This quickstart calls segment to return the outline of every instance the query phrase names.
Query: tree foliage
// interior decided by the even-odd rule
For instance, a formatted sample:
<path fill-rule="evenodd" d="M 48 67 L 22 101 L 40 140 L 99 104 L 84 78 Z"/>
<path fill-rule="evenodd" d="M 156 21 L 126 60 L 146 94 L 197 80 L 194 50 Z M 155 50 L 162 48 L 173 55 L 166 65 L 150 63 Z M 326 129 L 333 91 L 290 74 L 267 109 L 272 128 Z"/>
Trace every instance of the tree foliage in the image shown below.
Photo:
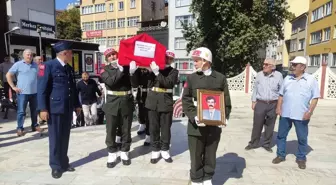
<path fill-rule="evenodd" d="M 57 38 L 62 39 L 81 40 L 82 33 L 80 19 L 80 10 L 76 8 L 72 8 L 72 9 L 59 13 L 56 18 L 57 32 L 56 34 Z"/>
<path fill-rule="evenodd" d="M 193 0 L 190 9 L 194 15 L 196 20 L 194 25 L 184 25 L 183 35 L 188 42 L 187 47 L 188 52 L 198 47 L 203 46 L 207 47 L 212 51 L 213 57 L 213 67 L 217 70 L 230 76 L 240 73 L 248 62 L 253 66 L 260 64 L 260 58 L 258 61 L 258 50 L 265 47 L 268 41 L 276 39 L 284 39 L 283 26 L 285 21 L 293 18 L 293 14 L 288 11 L 289 6 L 285 0 L 205 0 Z"/>

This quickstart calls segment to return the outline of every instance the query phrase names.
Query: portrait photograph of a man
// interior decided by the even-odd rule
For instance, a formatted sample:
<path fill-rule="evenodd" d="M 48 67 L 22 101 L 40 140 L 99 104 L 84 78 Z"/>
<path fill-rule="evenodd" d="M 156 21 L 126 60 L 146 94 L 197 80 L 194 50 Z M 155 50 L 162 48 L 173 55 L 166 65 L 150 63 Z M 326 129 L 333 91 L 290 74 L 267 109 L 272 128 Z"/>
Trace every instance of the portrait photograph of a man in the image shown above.
<path fill-rule="evenodd" d="M 221 113 L 218 105 L 216 106 L 217 102 L 218 103 L 215 97 L 215 96 L 210 95 L 206 95 L 205 99 L 206 101 L 204 102 L 206 102 L 203 106 L 203 110 L 202 116 L 203 114 L 203 119 L 209 120 L 220 121 L 221 121 Z M 219 97 L 216 98 L 219 99 Z"/>

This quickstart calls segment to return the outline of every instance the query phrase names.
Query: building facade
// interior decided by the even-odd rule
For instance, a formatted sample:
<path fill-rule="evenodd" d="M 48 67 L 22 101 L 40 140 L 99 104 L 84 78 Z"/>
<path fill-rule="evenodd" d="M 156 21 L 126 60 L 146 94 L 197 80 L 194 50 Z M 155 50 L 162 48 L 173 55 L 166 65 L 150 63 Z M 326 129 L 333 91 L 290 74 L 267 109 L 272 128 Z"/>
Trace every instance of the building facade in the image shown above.
<path fill-rule="evenodd" d="M 192 14 L 189 10 L 192 0 L 169 0 L 168 11 L 169 17 L 168 15 L 169 35 L 169 49 L 173 51 L 176 57 L 175 62 L 175 68 L 179 70 L 179 81 L 180 81 L 179 85 L 175 88 L 176 90 L 175 94 L 179 94 L 181 90 L 186 79 L 187 75 L 192 73 L 194 68 L 193 62 L 191 58 L 189 53 L 186 51 L 186 47 L 187 43 L 184 37 L 182 32 L 183 28 L 181 23 L 188 24 L 193 24 L 194 18 Z"/>
<path fill-rule="evenodd" d="M 308 13 L 305 13 L 297 17 L 291 21 L 292 26 L 292 30 L 291 35 L 289 46 L 289 60 L 293 60 L 296 56 L 306 56 L 306 41 L 307 31 L 306 26 L 307 28 L 307 23 Z"/>
<path fill-rule="evenodd" d="M 34 36 L 39 36 L 37 29 L 38 25 L 42 27 L 41 37 L 50 38 L 55 38 L 55 27 L 56 23 L 55 14 L 55 0 L 40 0 L 20 1 L 13 1 L 9 0 L 7 3 L 7 14 L 9 19 L 8 24 L 9 30 L 17 26 L 21 28 L 19 33 L 23 35 Z"/>
<path fill-rule="evenodd" d="M 313 72 L 319 68 L 322 64 L 324 62 L 328 64 L 335 73 L 336 69 L 336 1 L 332 0 L 320 0 L 318 1 L 311 1 L 310 3 L 308 25 L 308 34 L 309 39 L 306 45 L 307 49 L 307 54 L 309 58 L 308 69 L 311 72 Z"/>
<path fill-rule="evenodd" d="M 82 0 L 80 5 L 82 30 L 83 31 L 82 40 L 85 42 L 96 43 L 100 45 L 101 51 L 104 51 L 108 47 L 112 47 L 118 50 L 120 41 L 133 36 L 136 35 L 139 28 L 139 22 L 149 20 L 160 19 L 164 18 L 165 3 L 164 0 L 108 0 Z"/>
<path fill-rule="evenodd" d="M 290 42 L 292 30 L 292 26 L 289 20 L 287 20 L 284 25 L 283 27 L 284 33 L 284 40 L 279 41 L 277 45 L 277 64 L 282 64 L 284 70 L 288 70 L 290 57 L 289 59 L 290 43 Z M 287 0 L 289 7 L 289 11 L 291 12 L 297 17 L 308 11 L 309 7 L 309 2 L 313 0 Z"/>

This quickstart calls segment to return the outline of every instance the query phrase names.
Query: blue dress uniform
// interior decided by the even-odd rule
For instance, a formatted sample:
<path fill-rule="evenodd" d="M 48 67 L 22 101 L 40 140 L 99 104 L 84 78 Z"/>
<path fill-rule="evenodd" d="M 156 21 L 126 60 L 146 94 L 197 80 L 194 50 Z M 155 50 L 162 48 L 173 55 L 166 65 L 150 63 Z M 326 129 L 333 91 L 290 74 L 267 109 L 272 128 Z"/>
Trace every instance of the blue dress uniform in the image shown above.
<path fill-rule="evenodd" d="M 49 164 L 52 170 L 52 176 L 55 178 L 60 178 L 63 171 L 74 171 L 74 169 L 69 166 L 69 159 L 67 155 L 68 149 L 70 132 L 72 119 L 74 108 L 80 108 L 80 105 L 72 67 L 58 58 L 53 60 L 45 62 L 39 66 L 38 79 L 38 91 L 37 95 L 38 101 L 37 112 L 47 111 L 49 114 L 48 124 L 49 136 Z M 67 42 L 59 42 L 54 45 L 54 50 L 58 53 L 64 50 L 71 50 L 71 44 Z"/>

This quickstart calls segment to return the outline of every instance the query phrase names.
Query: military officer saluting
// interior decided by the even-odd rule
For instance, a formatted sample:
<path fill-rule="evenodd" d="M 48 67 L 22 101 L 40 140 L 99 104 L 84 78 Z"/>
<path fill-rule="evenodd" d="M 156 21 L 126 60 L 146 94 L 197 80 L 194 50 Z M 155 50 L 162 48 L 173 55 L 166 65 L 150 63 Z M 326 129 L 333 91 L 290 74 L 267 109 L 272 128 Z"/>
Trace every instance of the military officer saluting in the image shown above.
<path fill-rule="evenodd" d="M 111 60 L 115 54 L 112 49 L 108 49 L 105 53 L 106 58 L 110 63 L 104 67 L 104 71 L 101 75 L 102 81 L 104 82 L 106 89 L 106 102 L 103 106 L 103 110 L 105 114 L 106 118 L 106 142 L 108 153 L 108 157 L 107 168 L 113 168 L 116 164 L 118 156 L 118 147 L 115 141 L 118 126 L 121 126 L 122 137 L 121 140 L 122 143 L 120 151 L 120 157 L 124 165 L 130 165 L 129 153 L 131 142 L 131 128 L 133 116 L 134 106 L 134 101 L 133 101 L 131 81 L 134 78 L 130 76 L 135 72 L 135 68 L 131 70 L 130 68 L 126 66 L 124 67 L 119 65 L 117 60 Z M 133 66 L 135 67 L 135 62 L 132 62 Z"/>
<path fill-rule="evenodd" d="M 67 155 L 72 118 L 74 109 L 78 115 L 81 111 L 81 110 L 72 67 L 68 64 L 72 59 L 73 53 L 72 55 L 71 43 L 65 41 L 61 41 L 52 46 L 57 54 L 57 58 L 53 60 L 45 62 L 39 66 L 38 75 L 37 96 L 38 104 L 37 108 L 40 118 L 48 122 L 49 144 L 49 163 L 52 170 L 52 178 L 60 178 L 65 171 L 74 171 L 75 169 L 69 166 L 69 159 Z"/>
<path fill-rule="evenodd" d="M 174 53 L 168 50 L 166 53 L 166 65 L 165 69 L 160 70 L 156 63 L 153 61 L 150 65 L 150 69 L 152 72 L 148 84 L 149 91 L 147 95 L 145 106 L 148 110 L 148 115 L 149 121 L 152 150 L 151 163 L 154 164 L 158 162 L 161 156 L 167 162 L 171 163 L 172 159 L 169 152 L 170 146 L 171 135 L 171 131 L 173 108 L 173 87 L 177 84 L 178 80 L 178 70 L 172 67 L 171 66 L 175 56 Z"/>
<path fill-rule="evenodd" d="M 207 126 L 203 123 L 200 123 L 197 114 L 197 102 L 195 102 L 197 95 L 197 89 L 213 90 L 218 91 L 223 91 L 224 93 L 226 118 L 229 118 L 231 110 L 231 101 L 227 81 L 224 75 L 211 69 L 212 55 L 211 51 L 204 46 L 193 51 L 192 56 L 197 72 L 190 74 L 187 78 L 184 90 L 183 89 L 182 102 L 183 110 L 189 119 L 187 131 L 188 133 L 188 142 L 191 162 L 190 177 L 193 185 L 212 185 L 212 178 L 215 172 L 216 160 L 216 153 L 221 135 L 221 128 L 217 126 Z"/>
<path fill-rule="evenodd" d="M 151 73 L 147 68 L 138 68 L 135 72 L 134 76 L 136 77 L 138 83 L 138 87 L 136 96 L 136 100 L 138 104 L 138 109 L 139 109 L 138 113 L 139 123 L 139 128 L 137 132 L 138 135 L 145 133 L 146 135 L 144 146 L 149 146 L 150 144 L 149 119 L 148 121 L 148 110 L 145 106 L 148 90 L 148 84 Z"/>

